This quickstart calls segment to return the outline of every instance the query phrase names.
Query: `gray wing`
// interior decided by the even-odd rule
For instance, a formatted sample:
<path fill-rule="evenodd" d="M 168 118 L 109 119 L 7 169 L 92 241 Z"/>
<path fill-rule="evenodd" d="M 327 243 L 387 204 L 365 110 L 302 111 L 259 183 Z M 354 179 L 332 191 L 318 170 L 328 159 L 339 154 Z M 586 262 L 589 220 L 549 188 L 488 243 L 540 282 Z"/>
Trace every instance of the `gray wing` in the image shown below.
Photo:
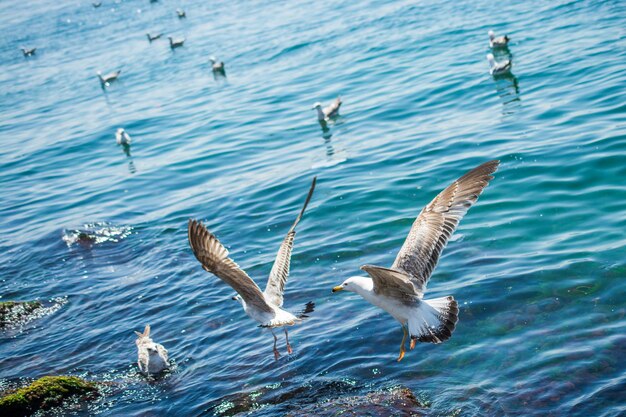
<path fill-rule="evenodd" d="M 369 274 L 373 281 L 375 293 L 401 300 L 405 299 L 412 300 L 415 296 L 419 296 L 419 293 L 409 276 L 399 271 L 387 268 L 380 267 L 372 265 L 365 265 L 360 268 Z"/>
<path fill-rule="evenodd" d="M 341 97 L 337 97 L 329 106 L 324 109 L 324 114 L 328 117 L 333 117 L 337 115 L 342 102 L 340 98 Z"/>
<path fill-rule="evenodd" d="M 424 293 L 426 284 L 439 260 L 440 254 L 461 220 L 468 210 L 476 201 L 483 190 L 493 178 L 492 174 L 498 169 L 499 161 L 495 160 L 487 162 L 472 170 L 454 182 L 433 199 L 421 212 L 415 221 L 406 239 L 391 268 L 407 275 L 410 279 L 416 291 L 420 296 Z"/>
<path fill-rule="evenodd" d="M 253 280 L 232 260 L 228 256 L 228 251 L 219 241 L 215 236 L 208 231 L 204 225 L 197 221 L 190 219 L 188 225 L 188 238 L 194 254 L 205 270 L 212 273 L 229 285 L 243 298 L 246 304 L 254 306 L 258 310 L 268 313 L 274 313 L 273 309 L 269 306 L 259 288 Z"/>
<path fill-rule="evenodd" d="M 316 177 L 314 177 L 308 194 L 303 207 L 292 226 L 285 237 L 279 249 L 268 280 L 264 295 L 269 302 L 279 307 L 283 306 L 283 294 L 285 285 L 287 281 L 290 269 L 290 263 L 294 239 L 296 232 L 295 228 L 302 217 L 313 194 L 316 183 Z"/>

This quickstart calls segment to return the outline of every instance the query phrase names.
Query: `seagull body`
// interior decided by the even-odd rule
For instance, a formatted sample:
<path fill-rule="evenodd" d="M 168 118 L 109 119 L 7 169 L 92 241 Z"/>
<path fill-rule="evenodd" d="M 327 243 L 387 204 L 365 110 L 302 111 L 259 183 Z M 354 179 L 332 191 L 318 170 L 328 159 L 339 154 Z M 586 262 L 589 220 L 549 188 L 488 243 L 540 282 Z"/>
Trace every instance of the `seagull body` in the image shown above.
<path fill-rule="evenodd" d="M 116 142 L 118 145 L 129 146 L 131 143 L 131 138 L 126 131 L 122 128 L 118 128 L 116 132 Z"/>
<path fill-rule="evenodd" d="M 487 55 L 487 59 L 489 63 L 490 69 L 490 74 L 495 75 L 502 74 L 510 72 L 512 65 L 511 60 L 507 59 L 503 61 L 497 62 L 491 53 Z"/>
<path fill-rule="evenodd" d="M 211 61 L 212 67 L 213 72 L 217 72 L 224 73 L 225 69 L 224 63 L 222 61 L 218 61 L 214 56 L 210 56 L 212 57 L 209 57 L 209 61 Z"/>
<path fill-rule="evenodd" d="M 102 2 L 93 2 L 92 5 L 94 8 L 97 8 L 101 6 L 102 4 Z"/>
<path fill-rule="evenodd" d="M 151 42 L 160 38 L 161 38 L 162 34 L 163 33 L 158 33 L 154 35 L 150 34 L 152 33 L 148 33 L 146 34 L 150 42 Z"/>
<path fill-rule="evenodd" d="M 316 182 L 314 178 L 303 207 L 284 239 L 281 245 L 270 273 L 265 291 L 261 292 L 258 286 L 233 260 L 228 257 L 229 252 L 207 228 L 196 220 L 189 220 L 188 227 L 188 238 L 192 249 L 196 257 L 206 271 L 212 273 L 234 289 L 239 294 L 232 299 L 239 302 L 248 316 L 259 323 L 260 327 L 272 328 L 295 325 L 304 319 L 307 313 L 313 311 L 314 304 L 310 302 L 300 316 L 295 315 L 282 309 L 284 288 L 289 274 L 292 249 L 296 231 L 296 227 L 304 213 L 313 193 Z M 292 350 L 288 340 L 288 333 L 285 327 L 287 350 L 290 355 Z M 277 339 L 274 334 L 274 353 L 277 360 L 279 356 L 276 346 Z"/>
<path fill-rule="evenodd" d="M 27 48 L 24 47 L 20 48 L 23 53 L 23 55 L 26 57 L 33 56 L 35 53 L 37 48 Z"/>
<path fill-rule="evenodd" d="M 330 105 L 322 109 L 322 105 L 318 102 L 314 104 L 313 109 L 317 109 L 317 116 L 319 122 L 323 122 L 335 117 L 339 115 L 339 109 L 342 103 L 340 97 L 337 97 Z"/>
<path fill-rule="evenodd" d="M 118 78 L 121 72 L 121 70 L 120 70 L 107 74 L 103 76 L 101 72 L 99 71 L 98 70 L 97 74 L 102 86 L 109 86 L 111 82 L 116 81 Z"/>
<path fill-rule="evenodd" d="M 185 11 L 181 9 L 177 9 L 176 12 L 178 16 L 180 19 L 185 18 L 186 18 L 186 13 Z"/>
<path fill-rule="evenodd" d="M 507 35 L 500 36 L 496 37 L 493 31 L 491 29 L 488 33 L 489 37 L 489 47 L 493 49 L 494 48 L 504 48 L 508 47 L 508 43 L 510 39 Z"/>
<path fill-rule="evenodd" d="M 410 335 L 410 349 L 414 348 L 416 342 L 440 343 L 450 338 L 458 320 L 458 305 L 452 296 L 424 300 L 426 285 L 439 260 L 440 254 L 462 218 L 488 184 L 500 161 L 489 161 L 472 170 L 457 180 L 444 190 L 423 209 L 415 221 L 406 239 L 391 268 L 368 265 L 360 267 L 371 277 L 350 277 L 342 284 L 333 288 L 333 292 L 345 290 L 355 292 L 369 302 L 383 309 L 400 322 L 404 333 L 398 362 L 404 357 L 406 337 Z"/>
<path fill-rule="evenodd" d="M 138 337 L 136 341 L 136 345 L 138 349 L 138 366 L 141 373 L 145 375 L 151 375 L 158 374 L 169 368 L 168 351 L 160 344 L 154 342 L 150 337 L 150 327 L 148 324 L 145 328 L 143 333 L 135 332 Z"/>
<path fill-rule="evenodd" d="M 170 48 L 173 49 L 180 47 L 182 47 L 185 41 L 185 38 L 175 39 L 170 36 L 168 36 L 168 37 L 170 44 Z"/>

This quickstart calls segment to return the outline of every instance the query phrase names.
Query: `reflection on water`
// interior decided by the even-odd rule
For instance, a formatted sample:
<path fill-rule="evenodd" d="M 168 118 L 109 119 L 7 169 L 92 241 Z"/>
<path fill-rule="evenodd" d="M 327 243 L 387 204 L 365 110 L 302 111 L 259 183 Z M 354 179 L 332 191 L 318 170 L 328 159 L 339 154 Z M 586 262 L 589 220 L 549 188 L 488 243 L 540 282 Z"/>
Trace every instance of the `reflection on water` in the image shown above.
<path fill-rule="evenodd" d="M 502 103 L 502 114 L 506 115 L 514 114 L 519 107 L 521 101 L 519 83 L 517 77 L 511 72 L 508 73 L 495 75 L 493 76 L 496 86 L 496 90 Z"/>

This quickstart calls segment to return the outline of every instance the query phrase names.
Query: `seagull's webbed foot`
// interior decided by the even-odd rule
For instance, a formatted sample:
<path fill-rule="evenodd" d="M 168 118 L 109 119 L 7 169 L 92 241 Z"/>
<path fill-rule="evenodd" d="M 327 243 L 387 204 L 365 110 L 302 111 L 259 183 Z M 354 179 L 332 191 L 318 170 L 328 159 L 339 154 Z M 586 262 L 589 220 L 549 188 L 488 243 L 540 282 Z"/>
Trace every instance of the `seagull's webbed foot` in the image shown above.
<path fill-rule="evenodd" d="M 275 358 L 275 360 L 278 360 L 280 356 L 279 352 L 277 348 L 277 338 L 272 328 L 272 334 L 274 338 L 273 351 Z"/>
<path fill-rule="evenodd" d="M 405 354 L 405 342 L 408 335 L 408 333 L 406 328 L 403 324 L 402 328 L 403 330 L 403 336 L 400 349 L 400 353 L 398 358 L 397 361 L 400 362 L 403 358 Z"/>
<path fill-rule="evenodd" d="M 410 348 L 412 351 L 415 347 L 417 341 L 417 337 L 413 336 L 411 336 L 410 344 Z"/>
<path fill-rule="evenodd" d="M 288 335 L 288 333 L 287 328 L 284 328 L 285 335 L 286 339 L 286 345 L 288 354 L 292 354 L 293 352 L 292 348 L 289 342 Z"/>

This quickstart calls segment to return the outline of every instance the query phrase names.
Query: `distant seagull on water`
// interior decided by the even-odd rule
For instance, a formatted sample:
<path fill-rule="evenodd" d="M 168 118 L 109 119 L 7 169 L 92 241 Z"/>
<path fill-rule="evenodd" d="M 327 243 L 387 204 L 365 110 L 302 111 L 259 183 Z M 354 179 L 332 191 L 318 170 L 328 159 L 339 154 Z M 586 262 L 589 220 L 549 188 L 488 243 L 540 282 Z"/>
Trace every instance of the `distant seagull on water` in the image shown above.
<path fill-rule="evenodd" d="M 370 303 L 383 309 L 400 322 L 404 334 L 402 339 L 398 361 L 404 357 L 406 338 L 410 335 L 410 349 L 414 348 L 417 341 L 437 344 L 445 341 L 451 337 L 458 320 L 458 305 L 452 296 L 424 300 L 426 285 L 438 262 L 441 253 L 460 221 L 488 184 L 500 161 L 494 160 L 485 163 L 470 171 L 455 181 L 438 195 L 420 212 L 411 229 L 391 268 L 367 265 L 361 267 L 370 277 L 357 276 L 348 278 L 340 285 L 333 288 L 331 292 L 346 291 L 355 292 Z"/>
<path fill-rule="evenodd" d="M 292 349 L 289 343 L 286 326 L 294 325 L 302 321 L 308 313 L 313 312 L 314 303 L 308 303 L 305 309 L 300 314 L 296 315 L 282 309 L 284 288 L 290 271 L 290 264 L 293 244 L 296 233 L 296 227 L 304 213 L 314 191 L 316 181 L 314 177 L 303 207 L 284 239 L 281 245 L 270 273 L 265 291 L 261 292 L 258 286 L 233 260 L 228 257 L 229 252 L 207 228 L 196 220 L 189 220 L 188 227 L 188 238 L 193 252 L 202 265 L 203 269 L 215 275 L 235 290 L 239 294 L 232 298 L 239 302 L 248 316 L 259 323 L 260 327 L 270 328 L 274 337 L 273 351 L 276 359 L 280 356 L 276 346 L 277 338 L 273 331 L 274 327 L 284 327 L 288 353 L 292 354 Z"/>
<path fill-rule="evenodd" d="M 117 80 L 121 72 L 121 70 L 117 70 L 119 71 L 112 72 L 103 76 L 101 72 L 99 71 L 98 70 L 97 75 L 100 81 L 103 88 L 110 85 L 110 83 Z"/>
<path fill-rule="evenodd" d="M 180 19 L 185 18 L 186 18 L 186 13 L 185 11 L 181 9 L 177 9 L 176 11 L 177 15 Z"/>
<path fill-rule="evenodd" d="M 182 47 L 185 41 L 185 38 L 175 39 L 170 36 L 168 36 L 169 41 L 170 45 L 170 48 L 173 49 L 180 47 Z"/>
<path fill-rule="evenodd" d="M 37 48 L 27 48 L 24 47 L 20 48 L 23 53 L 23 55 L 26 57 L 33 56 L 35 53 Z"/>
<path fill-rule="evenodd" d="M 225 69 L 224 63 L 222 61 L 218 61 L 214 56 L 209 57 L 209 59 L 212 65 L 212 70 L 215 72 L 224 73 Z"/>
<path fill-rule="evenodd" d="M 508 44 L 510 38 L 506 35 L 495 37 L 494 31 L 490 30 L 488 31 L 489 39 L 489 44 L 490 48 L 505 48 L 509 45 Z"/>
<path fill-rule="evenodd" d="M 126 131 L 122 128 L 118 128 L 116 132 L 116 142 L 118 145 L 129 146 L 130 146 L 131 142 L 131 138 Z"/>
<path fill-rule="evenodd" d="M 102 2 L 93 2 L 92 5 L 95 8 L 99 8 L 102 4 Z"/>
<path fill-rule="evenodd" d="M 151 42 L 158 39 L 162 37 L 162 33 L 158 33 L 154 35 L 150 33 L 148 33 L 146 34 L 150 42 Z"/>
<path fill-rule="evenodd" d="M 490 69 L 490 75 L 497 75 L 504 74 L 510 72 L 512 65 L 511 60 L 507 59 L 503 61 L 497 62 L 495 59 L 493 54 L 490 53 L 486 56 L 489 63 Z"/>
<path fill-rule="evenodd" d="M 338 116 L 340 107 L 342 104 L 340 97 L 337 97 L 330 105 L 322 109 L 322 104 L 318 102 L 315 103 L 312 108 L 317 110 L 317 116 L 319 122 L 324 122 L 337 116 Z"/>

